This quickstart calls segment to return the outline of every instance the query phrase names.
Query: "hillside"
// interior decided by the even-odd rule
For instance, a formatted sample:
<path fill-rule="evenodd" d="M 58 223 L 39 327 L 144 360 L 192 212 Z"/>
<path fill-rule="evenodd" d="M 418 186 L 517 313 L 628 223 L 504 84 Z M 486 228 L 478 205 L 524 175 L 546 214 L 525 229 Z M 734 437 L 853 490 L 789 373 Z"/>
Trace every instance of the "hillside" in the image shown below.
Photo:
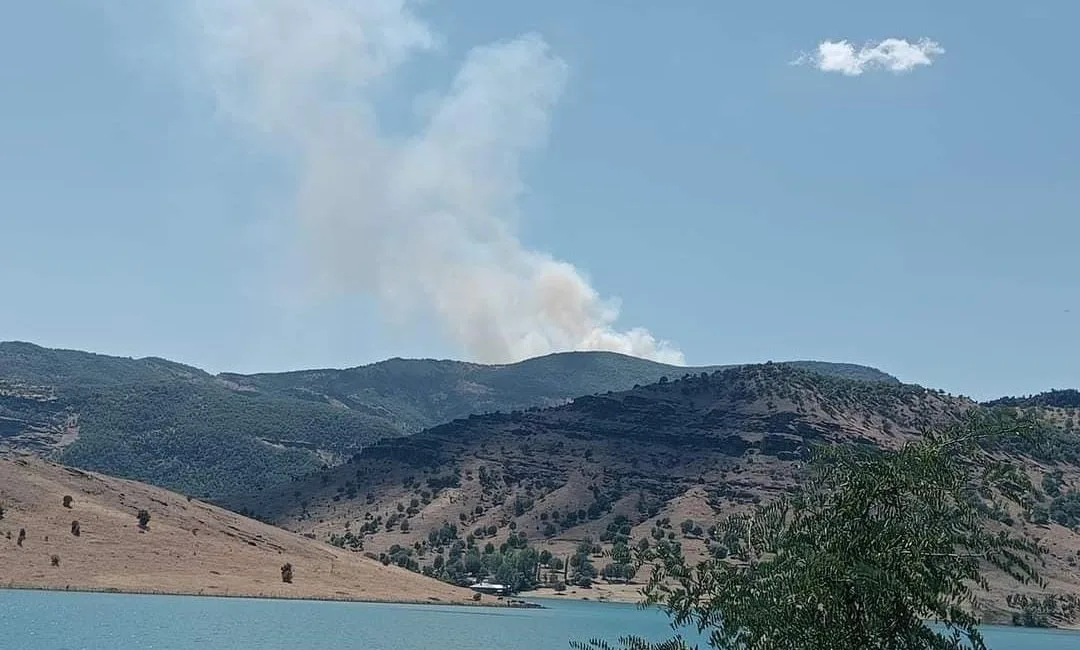
<path fill-rule="evenodd" d="M 145 481 L 201 497 L 211 497 L 253 487 L 257 489 L 286 481 L 336 461 L 335 454 L 349 455 L 368 443 L 399 433 L 384 421 L 358 412 L 291 398 L 266 396 L 229 388 L 224 382 L 200 370 L 158 359 L 124 359 L 73 351 L 51 350 L 21 343 L 1 343 L 0 348 L 0 450 L 30 451 L 82 468 Z M 293 445 L 276 444 L 280 440 L 299 442 Z"/>
<path fill-rule="evenodd" d="M 361 600 L 460 603 L 472 602 L 470 592 L 315 541 L 158 488 L 68 468 L 32 458 L 0 459 L 0 587 L 21 587 L 136 592 Z M 293 566 L 293 583 L 283 583 L 280 568 L 287 562 Z M 151 515 L 146 529 L 141 531 L 136 514 L 143 508 Z M 69 507 L 64 507 L 65 496 L 72 497 Z M 25 530 L 25 539 L 20 542 L 20 530 Z"/>
<path fill-rule="evenodd" d="M 1080 408 L 1080 390 L 1072 389 L 1053 390 L 1030 396 L 1022 397 L 1004 397 L 984 403 L 988 406 L 1033 407 Z"/>
<path fill-rule="evenodd" d="M 65 350 L 52 350 L 26 343 L 0 343 L 0 447 L 41 454 L 71 465 L 146 482 L 206 498 L 218 498 L 287 483 L 327 465 L 337 465 L 371 442 L 407 434 L 470 414 L 558 404 L 581 395 L 628 388 L 702 369 L 679 368 L 610 353 L 559 353 L 510 365 L 488 366 L 452 361 L 395 359 L 357 368 L 254 375 L 223 374 L 217 377 L 195 368 L 157 358 L 129 359 Z M 794 362 L 818 372 L 893 383 L 897 380 L 877 370 L 848 364 Z"/>
<path fill-rule="evenodd" d="M 889 444 L 922 429 L 951 421 L 975 403 L 919 387 L 837 379 L 779 364 L 716 371 L 617 392 L 580 397 L 563 406 L 467 417 L 407 437 L 387 440 L 366 449 L 348 463 L 280 490 L 234 501 L 266 518 L 303 520 L 325 515 L 311 504 L 321 495 L 330 511 L 350 501 L 348 494 L 365 495 L 367 487 L 381 489 L 391 483 L 415 483 L 414 489 L 387 490 L 395 498 L 424 495 L 416 490 L 428 484 L 479 483 L 478 502 L 455 501 L 469 508 L 505 501 L 522 489 L 535 501 L 546 501 L 551 494 L 579 481 L 592 486 L 579 495 L 609 505 L 633 493 L 648 501 L 671 499 L 689 489 L 704 490 L 719 500 L 740 495 L 739 485 L 782 490 L 783 483 L 768 483 L 770 466 L 798 458 L 808 441 Z M 602 485 L 613 489 L 618 496 L 596 497 Z M 268 499 L 270 493 L 280 495 L 281 501 Z M 483 464 L 485 479 L 478 479 Z"/>
<path fill-rule="evenodd" d="M 469 417 L 409 437 L 382 441 L 343 465 L 276 491 L 234 501 L 232 505 L 257 517 L 451 581 L 483 569 L 502 579 L 518 579 L 502 565 L 530 549 L 580 564 L 583 558 L 614 578 L 625 568 L 596 552 L 669 538 L 698 556 L 717 551 L 723 541 L 711 538 L 711 526 L 718 516 L 771 497 L 796 485 L 797 463 L 810 442 L 893 446 L 925 429 L 949 424 L 979 404 L 916 386 L 850 381 L 777 364 L 743 367 L 608 394 L 579 398 L 566 406 Z M 1044 450 L 1029 462 L 1037 481 L 1048 474 L 1053 488 L 1031 512 L 996 515 L 1051 541 L 1051 586 L 1063 590 L 1080 587 L 1080 575 L 1075 568 L 1080 537 L 1070 531 L 1080 522 L 1073 514 L 1078 475 L 1076 464 L 1058 465 Z M 542 580 L 575 582 L 576 569 L 541 570 Z M 1058 430 L 1053 436 L 1055 451 L 1079 446 L 1076 437 Z M 995 606 L 1003 607 L 1004 592 L 995 592 Z"/>

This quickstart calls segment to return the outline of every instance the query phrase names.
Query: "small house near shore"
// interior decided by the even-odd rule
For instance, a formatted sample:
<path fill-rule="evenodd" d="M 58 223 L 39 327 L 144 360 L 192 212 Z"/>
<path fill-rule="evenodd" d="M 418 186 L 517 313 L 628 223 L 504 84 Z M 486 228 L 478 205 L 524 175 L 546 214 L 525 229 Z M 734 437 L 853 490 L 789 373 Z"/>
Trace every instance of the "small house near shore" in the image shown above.
<path fill-rule="evenodd" d="M 479 593 L 494 595 L 506 595 L 509 593 L 509 589 L 506 585 L 495 583 L 490 583 L 483 579 L 481 582 L 475 583 L 469 586 L 469 588 Z"/>

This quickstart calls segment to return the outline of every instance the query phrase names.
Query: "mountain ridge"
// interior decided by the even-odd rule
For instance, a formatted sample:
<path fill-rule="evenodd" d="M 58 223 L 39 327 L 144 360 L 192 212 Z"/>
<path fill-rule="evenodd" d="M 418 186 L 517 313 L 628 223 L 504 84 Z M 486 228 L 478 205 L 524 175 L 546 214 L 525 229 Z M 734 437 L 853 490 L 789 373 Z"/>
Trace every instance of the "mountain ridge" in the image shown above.
<path fill-rule="evenodd" d="M 272 392 L 282 389 L 279 382 L 287 381 L 284 391 L 301 389 L 348 405 L 351 397 L 359 394 L 371 404 L 402 414 L 404 430 L 413 432 L 473 413 L 558 404 L 574 397 L 614 390 L 624 390 L 636 385 L 653 383 L 665 377 L 672 379 L 682 375 L 729 369 L 743 364 L 704 366 L 675 366 L 610 352 L 595 351 L 554 353 L 507 364 L 481 364 L 461 361 L 394 358 L 366 365 L 343 369 L 321 369 L 250 375 L 223 373 L 218 376 L 234 384 Z M 431 391 L 441 404 L 430 403 L 428 412 L 404 415 L 407 410 L 393 403 L 393 397 L 380 393 L 380 382 L 398 386 L 403 380 L 420 381 L 422 389 Z M 823 373 L 898 384 L 899 380 L 877 369 L 853 364 L 812 361 L 791 361 L 783 363 Z M 468 404 L 446 404 L 453 399 L 455 389 L 467 396 Z M 501 397 L 487 399 L 483 396 L 495 393 Z M 461 386 L 450 385 L 452 381 L 462 382 Z"/>
<path fill-rule="evenodd" d="M 1040 393 L 1019 397 L 1003 397 L 984 402 L 983 405 L 992 406 L 1031 407 L 1080 408 L 1080 390 L 1074 389 L 1054 389 Z"/>
<path fill-rule="evenodd" d="M 470 414 L 558 404 L 582 395 L 650 383 L 677 372 L 698 372 L 696 368 L 675 367 L 613 353 L 561 353 L 496 367 L 466 362 L 394 359 L 349 369 L 300 371 L 257 375 L 211 374 L 190 366 L 154 357 L 138 359 L 45 348 L 26 342 L 0 342 L 0 447 L 32 450 L 76 466 L 143 481 L 210 499 L 289 482 L 325 466 L 342 462 L 363 447 L 382 439 L 405 435 Z M 885 381 L 896 381 L 881 371 L 853 365 L 810 362 L 819 372 L 853 373 Z"/>

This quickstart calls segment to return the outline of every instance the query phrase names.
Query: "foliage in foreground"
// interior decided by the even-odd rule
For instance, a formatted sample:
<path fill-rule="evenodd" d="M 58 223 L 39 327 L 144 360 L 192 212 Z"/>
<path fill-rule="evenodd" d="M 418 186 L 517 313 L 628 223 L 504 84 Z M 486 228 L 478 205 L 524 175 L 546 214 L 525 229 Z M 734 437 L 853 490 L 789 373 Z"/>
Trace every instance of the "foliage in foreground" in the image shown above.
<path fill-rule="evenodd" d="M 987 587 L 984 571 L 994 567 L 1021 583 L 1038 580 L 1036 565 L 1044 549 L 990 519 L 986 513 L 1007 503 L 1025 504 L 1033 487 L 1019 468 L 989 451 L 987 443 L 1000 436 L 1031 435 L 1032 428 L 1013 421 L 980 415 L 944 433 L 928 435 L 891 452 L 834 447 L 813 450 L 808 480 L 799 492 L 723 521 L 725 553 L 692 567 L 677 549 L 662 546 L 639 555 L 638 561 L 654 566 L 643 606 L 658 605 L 670 615 L 674 629 L 694 626 L 716 650 L 827 650 L 985 648 L 973 610 L 979 590 Z M 695 646 L 678 636 L 658 644 L 635 638 L 622 638 L 620 647 L 632 650 L 685 650 Z M 578 649 L 611 650 L 616 647 L 601 641 L 570 644 Z"/>

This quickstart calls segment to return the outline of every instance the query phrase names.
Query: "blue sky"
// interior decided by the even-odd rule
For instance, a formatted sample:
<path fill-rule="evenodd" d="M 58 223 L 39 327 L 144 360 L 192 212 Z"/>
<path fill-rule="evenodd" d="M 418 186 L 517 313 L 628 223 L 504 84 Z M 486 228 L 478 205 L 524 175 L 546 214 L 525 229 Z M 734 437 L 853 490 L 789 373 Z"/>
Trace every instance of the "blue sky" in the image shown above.
<path fill-rule="evenodd" d="M 168 14 L 129 0 L 13 2 L 0 17 L 0 274 L 5 278 L 0 337 L 130 356 L 164 356 L 215 370 L 253 371 L 355 365 L 397 355 L 495 359 L 512 352 L 484 345 L 497 334 L 484 315 L 494 312 L 521 352 L 579 340 L 529 305 L 548 256 L 569 262 L 597 293 L 622 307 L 614 324 L 583 306 L 607 337 L 641 326 L 677 347 L 690 364 L 816 359 L 867 363 L 916 382 L 982 398 L 1080 385 L 1080 282 L 1075 259 L 1080 246 L 1080 118 L 1069 29 L 1080 17 L 1072 3 L 981 3 L 977 9 L 934 2 L 717 3 L 503 2 L 492 0 L 434 0 L 413 6 L 403 22 L 391 0 L 377 0 L 376 18 L 428 42 L 336 105 L 287 75 L 282 96 L 244 95 L 201 65 L 213 44 L 191 35 L 207 25 L 192 18 L 197 0 L 178 0 Z M 877 69 L 852 77 L 789 62 L 826 40 L 864 42 L 926 37 L 946 50 L 927 65 L 899 74 Z M 387 172 L 352 168 L 388 165 L 439 107 L 453 106 L 455 74 L 476 68 L 459 105 L 485 110 L 462 113 L 415 148 L 440 160 Z M 351 112 L 333 127 L 357 127 L 362 107 L 378 111 L 377 154 L 358 145 L 370 134 L 343 137 L 328 158 L 303 157 L 296 149 L 339 142 L 314 135 L 325 121 L 302 123 L 311 106 L 331 117 L 335 106 Z M 506 280 L 474 306 L 467 272 L 505 272 Z M 459 208 L 477 219 L 432 231 L 427 204 L 441 211 Z M 380 183 L 423 188 L 426 199 L 401 205 Z M 289 73 L 290 58 L 269 50 L 255 71 Z M 544 337 L 516 343 L 543 316 Z M 327 73 L 328 87 L 356 70 L 347 66 Z M 219 101 L 223 94 L 241 100 L 232 114 Z M 228 20 L 259 17 L 248 8 Z"/>

